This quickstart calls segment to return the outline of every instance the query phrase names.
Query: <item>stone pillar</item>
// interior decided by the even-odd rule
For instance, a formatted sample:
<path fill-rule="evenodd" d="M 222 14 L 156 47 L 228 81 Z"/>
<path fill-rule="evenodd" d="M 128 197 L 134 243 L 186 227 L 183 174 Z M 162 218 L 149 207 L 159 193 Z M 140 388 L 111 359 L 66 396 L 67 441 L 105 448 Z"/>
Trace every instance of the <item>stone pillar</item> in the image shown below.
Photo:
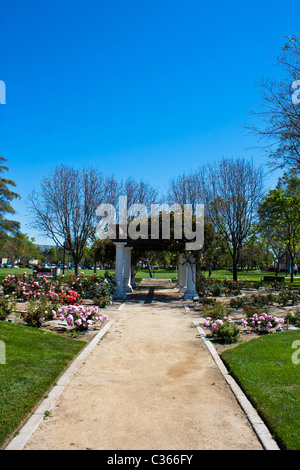
<path fill-rule="evenodd" d="M 131 268 L 131 285 L 134 290 L 136 287 L 135 277 L 136 271 L 136 267 L 132 265 Z"/>
<path fill-rule="evenodd" d="M 125 248 L 126 242 L 115 242 L 116 248 L 116 254 L 115 275 L 115 279 L 117 283 L 116 289 L 113 298 L 117 300 L 126 300 L 126 292 L 124 288 L 124 279 L 125 257 Z"/>
<path fill-rule="evenodd" d="M 182 252 L 178 256 L 178 281 L 177 286 L 179 290 L 183 287 L 183 277 L 184 273 L 183 272 L 185 268 L 185 265 L 183 265 L 183 261 L 184 261 Z"/>
<path fill-rule="evenodd" d="M 187 287 L 187 265 L 186 258 L 184 254 L 181 254 L 181 268 L 180 281 L 179 292 L 185 292 Z"/>
<path fill-rule="evenodd" d="M 198 295 L 195 287 L 196 283 L 196 267 L 194 263 L 193 264 L 194 259 L 190 256 L 187 261 L 186 266 L 187 267 L 186 271 L 187 275 L 187 286 L 184 297 L 184 300 L 191 300 Z"/>
<path fill-rule="evenodd" d="M 132 292 L 131 279 L 131 252 L 133 248 L 131 247 L 125 247 L 125 254 L 124 273 L 124 288 L 126 292 Z"/>

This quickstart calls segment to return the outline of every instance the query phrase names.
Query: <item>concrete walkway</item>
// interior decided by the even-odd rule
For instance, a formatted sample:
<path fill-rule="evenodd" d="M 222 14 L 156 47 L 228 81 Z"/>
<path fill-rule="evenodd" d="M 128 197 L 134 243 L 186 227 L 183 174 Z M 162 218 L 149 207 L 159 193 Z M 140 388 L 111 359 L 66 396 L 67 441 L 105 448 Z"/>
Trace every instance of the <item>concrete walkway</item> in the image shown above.
<path fill-rule="evenodd" d="M 73 376 L 51 410 L 50 416 L 43 420 L 23 448 L 34 450 L 75 450 L 80 449 L 113 450 L 256 450 L 262 447 L 248 420 L 205 345 L 193 323 L 199 317 L 191 311 L 187 311 L 175 290 L 151 288 L 136 294 L 119 310 L 117 306 L 110 309 L 109 316 L 115 320 L 111 328 L 91 352 Z"/>

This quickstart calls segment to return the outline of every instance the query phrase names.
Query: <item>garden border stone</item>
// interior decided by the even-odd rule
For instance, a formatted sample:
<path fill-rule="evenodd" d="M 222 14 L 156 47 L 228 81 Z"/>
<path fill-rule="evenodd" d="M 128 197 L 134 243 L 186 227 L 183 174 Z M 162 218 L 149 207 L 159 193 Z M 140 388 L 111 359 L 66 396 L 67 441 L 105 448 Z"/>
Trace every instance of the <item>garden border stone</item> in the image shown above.
<path fill-rule="evenodd" d="M 231 375 L 229 373 L 227 369 L 213 345 L 206 336 L 204 331 L 198 322 L 194 321 L 194 324 L 206 346 L 210 352 L 215 362 L 227 383 L 230 387 L 237 401 L 245 413 L 253 429 L 265 450 L 281 450 L 273 438 L 269 430 L 258 414 L 257 412 Z"/>
<path fill-rule="evenodd" d="M 18 433 L 9 443 L 4 450 L 22 450 L 33 433 L 46 416 L 45 413 L 51 410 L 57 400 L 71 379 L 73 375 L 79 368 L 86 358 L 110 328 L 114 322 L 113 318 L 107 322 L 93 339 L 79 354 L 60 378 L 47 396 L 33 413 Z"/>

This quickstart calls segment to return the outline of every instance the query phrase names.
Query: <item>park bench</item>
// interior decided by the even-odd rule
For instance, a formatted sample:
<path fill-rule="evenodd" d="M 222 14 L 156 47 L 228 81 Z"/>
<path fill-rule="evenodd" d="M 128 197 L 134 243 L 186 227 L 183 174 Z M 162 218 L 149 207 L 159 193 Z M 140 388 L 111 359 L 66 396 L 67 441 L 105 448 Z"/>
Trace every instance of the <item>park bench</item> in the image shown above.
<path fill-rule="evenodd" d="M 285 277 L 279 276 L 278 277 L 274 276 L 265 276 L 264 279 L 265 282 L 277 282 L 284 283 L 285 279 Z"/>
<path fill-rule="evenodd" d="M 46 268 L 42 266 L 36 266 L 33 271 L 36 277 L 47 277 L 51 278 L 53 277 L 53 273 L 51 268 Z"/>

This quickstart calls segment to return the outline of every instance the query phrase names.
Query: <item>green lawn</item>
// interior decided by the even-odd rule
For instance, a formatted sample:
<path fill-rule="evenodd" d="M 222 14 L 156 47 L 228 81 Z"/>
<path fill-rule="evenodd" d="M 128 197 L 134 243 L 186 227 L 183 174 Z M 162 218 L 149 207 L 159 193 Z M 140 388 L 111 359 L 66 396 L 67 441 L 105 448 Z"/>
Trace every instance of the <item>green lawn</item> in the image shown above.
<path fill-rule="evenodd" d="M 264 276 L 269 275 L 275 275 L 269 271 L 269 273 L 258 270 L 242 271 L 242 270 L 238 272 L 238 279 L 247 279 L 250 281 L 257 281 L 261 280 Z M 152 272 L 155 278 L 169 278 L 177 281 L 177 272 L 173 272 L 169 270 L 165 269 L 156 269 Z M 25 272 L 32 273 L 32 269 L 27 268 L 21 268 L 17 269 L 11 268 L 0 268 L 0 280 L 4 278 L 7 274 L 19 274 L 21 275 Z M 228 270 L 216 270 L 212 272 L 212 277 L 219 279 L 224 279 L 227 277 L 232 280 L 232 273 Z M 150 277 L 147 269 L 139 269 L 136 277 L 137 280 Z M 73 275 L 75 270 L 69 270 L 65 267 L 65 275 Z M 294 278 L 294 284 L 300 286 L 300 275 Z M 93 275 L 93 270 L 83 270 L 85 275 Z M 104 275 L 105 270 L 97 270 L 97 275 Z M 290 276 L 287 275 L 285 283 L 290 283 Z M 114 270 L 109 270 L 110 274 L 114 274 Z M 285 273 L 280 273 L 279 276 L 285 276 Z M 208 276 L 208 272 L 204 273 Z"/>
<path fill-rule="evenodd" d="M 4 322 L 0 322 L 0 339 L 5 345 L 5 363 L 0 363 L 0 447 L 8 438 L 41 398 L 43 398 L 51 386 L 71 361 L 87 343 L 71 339 L 55 334 L 21 325 Z"/>
<path fill-rule="evenodd" d="M 300 331 L 286 331 L 279 333 L 266 335 L 235 347 L 222 353 L 222 358 L 235 378 L 266 422 L 282 448 L 289 450 L 300 450 L 300 364 L 293 363 L 292 356 L 296 353 L 296 360 L 300 355 L 297 350 L 292 348 L 293 343 L 300 340 Z"/>

